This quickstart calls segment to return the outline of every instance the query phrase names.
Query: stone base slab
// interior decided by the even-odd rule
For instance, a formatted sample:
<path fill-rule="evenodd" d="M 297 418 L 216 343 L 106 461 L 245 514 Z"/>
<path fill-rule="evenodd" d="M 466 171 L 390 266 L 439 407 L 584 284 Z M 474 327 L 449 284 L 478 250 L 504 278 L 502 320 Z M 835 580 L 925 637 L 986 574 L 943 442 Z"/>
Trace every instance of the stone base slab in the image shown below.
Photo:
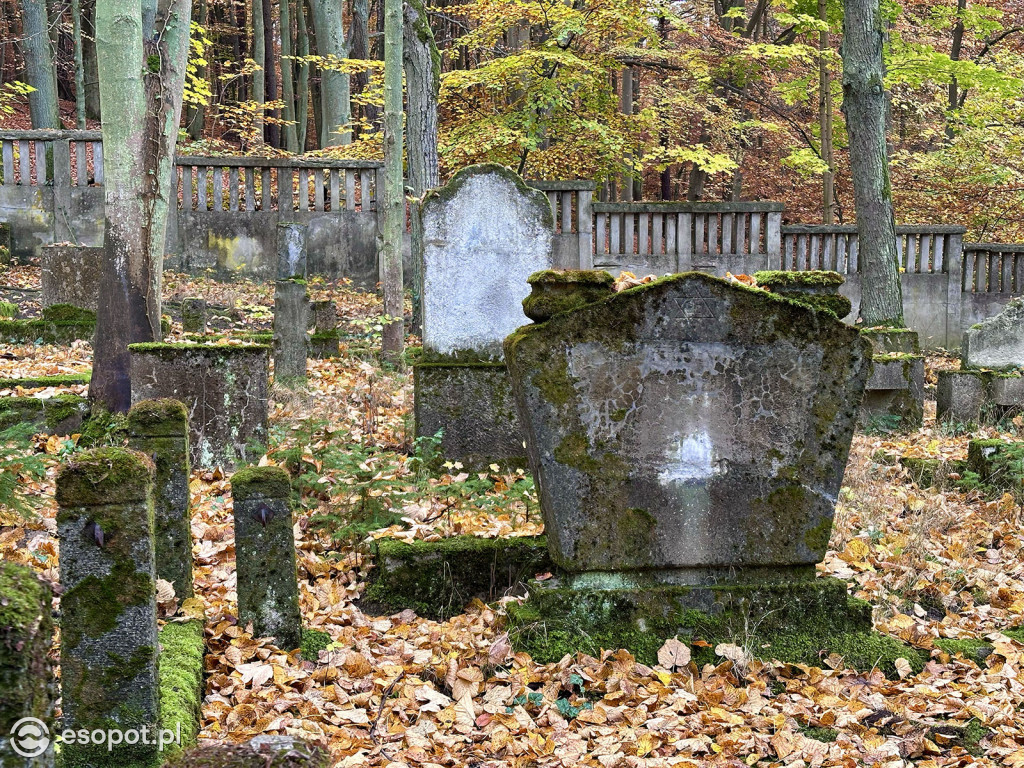
<path fill-rule="evenodd" d="M 959 371 L 939 371 L 936 398 L 936 415 L 939 422 L 968 425 L 983 424 L 994 424 L 1010 413 L 1024 408 L 1024 376 L 1017 374 L 1005 374 L 979 370 L 963 370 Z"/>
<path fill-rule="evenodd" d="M 911 430 L 919 428 L 923 421 L 924 383 L 924 356 L 907 354 L 874 355 L 872 362 L 872 372 L 865 389 L 860 411 L 860 421 L 862 425 L 876 425 L 889 429 Z"/>
<path fill-rule="evenodd" d="M 510 378 L 504 364 L 491 362 L 445 363 L 424 362 L 414 366 L 414 404 L 416 437 L 430 437 L 442 431 L 440 450 L 446 460 L 462 462 L 467 471 L 484 469 L 493 462 L 505 466 L 526 467 L 524 440 L 512 394 Z"/>

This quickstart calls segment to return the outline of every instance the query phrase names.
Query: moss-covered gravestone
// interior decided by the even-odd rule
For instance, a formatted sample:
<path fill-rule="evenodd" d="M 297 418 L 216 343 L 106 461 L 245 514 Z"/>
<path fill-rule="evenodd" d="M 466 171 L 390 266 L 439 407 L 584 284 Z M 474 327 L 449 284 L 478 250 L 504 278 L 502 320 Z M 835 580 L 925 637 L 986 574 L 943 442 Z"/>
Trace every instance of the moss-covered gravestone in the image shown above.
<path fill-rule="evenodd" d="M 53 636 L 53 625 L 51 607 L 52 591 L 30 568 L 6 561 L 0 563 L 0 764 L 6 768 L 49 768 L 55 763 L 52 743 L 45 743 L 43 737 L 54 733 L 52 718 L 54 698 L 54 676 L 49 654 Z M 32 718 L 41 722 L 42 726 L 23 718 Z M 16 742 L 19 751 L 15 751 L 12 740 Z M 42 733 L 42 727 L 47 728 L 48 734 Z"/>
<path fill-rule="evenodd" d="M 59 243 L 40 247 L 41 279 L 41 303 L 45 307 L 57 304 L 69 304 L 95 311 L 97 309 L 104 248 L 82 246 L 71 243 Z"/>
<path fill-rule="evenodd" d="M 825 555 L 863 387 L 868 375 L 870 348 L 831 313 L 699 273 L 685 273 L 625 291 L 521 329 L 505 341 L 505 353 L 543 514 L 550 552 L 559 570 L 555 579 L 534 583 L 526 605 L 510 609 L 517 640 L 541 658 L 558 660 L 565 651 L 628 647 L 650 662 L 667 636 L 779 646 L 779 655 L 811 660 L 837 636 L 870 630 L 870 609 L 863 603 L 849 603 L 844 583 L 815 577 L 815 565 Z"/>
<path fill-rule="evenodd" d="M 60 543 L 61 617 L 60 657 L 64 729 L 116 729 L 122 732 L 146 727 L 153 733 L 159 721 L 157 662 L 158 645 L 156 617 L 152 490 L 154 465 L 147 456 L 126 449 L 104 448 L 82 453 L 61 467 L 56 480 L 57 520 Z M 156 745 L 122 743 L 109 751 L 107 746 L 76 743 L 63 745 L 63 768 L 96 768 L 144 764 L 155 758 Z"/>
<path fill-rule="evenodd" d="M 845 318 L 852 311 L 852 304 L 849 298 L 840 294 L 840 288 L 846 280 L 839 272 L 823 270 L 802 270 L 800 271 L 759 271 L 754 274 L 757 286 L 768 290 L 777 295 L 807 304 L 817 309 L 822 309 L 832 312 L 840 319 Z"/>
<path fill-rule="evenodd" d="M 494 461 L 523 461 L 522 438 L 502 357 L 502 339 L 522 323 L 522 302 L 529 290 L 526 280 L 533 272 L 552 268 L 553 217 L 546 195 L 530 188 L 514 173 L 498 165 L 477 165 L 459 171 L 447 186 L 427 193 L 418 211 L 423 223 L 422 292 L 423 354 L 414 369 L 416 435 L 431 436 L 443 431 L 441 450 L 447 459 L 462 461 L 467 466 L 485 466 Z"/>
<path fill-rule="evenodd" d="M 190 447 L 192 463 L 196 467 L 234 466 L 262 456 L 267 437 L 268 413 L 269 345 L 140 343 L 130 345 L 132 403 L 153 399 L 170 398 L 183 402 L 189 413 Z"/>
<path fill-rule="evenodd" d="M 277 280 L 275 286 L 274 309 L 274 379 L 276 384 L 288 387 L 302 386 L 306 382 L 309 339 L 307 331 L 310 321 L 310 302 L 305 281 L 301 279 Z"/>
<path fill-rule="evenodd" d="M 252 621 L 255 635 L 273 637 L 278 647 L 289 650 L 300 647 L 301 631 L 292 512 L 290 503 L 291 487 L 287 472 L 277 467 L 247 467 L 233 474 L 230 481 L 233 503 L 239 620 L 243 625 Z"/>
<path fill-rule="evenodd" d="M 907 431 L 919 428 L 923 422 L 924 386 L 924 359 L 920 349 L 917 332 L 907 329 L 874 328 L 862 331 L 862 336 L 871 342 L 873 349 L 871 374 L 866 385 L 861 407 L 860 421 L 865 426 L 886 431 L 896 430 Z"/>
<path fill-rule="evenodd" d="M 340 335 L 338 328 L 338 316 L 336 306 L 332 300 L 318 300 L 311 303 L 313 332 L 310 342 L 310 356 L 316 359 L 329 359 L 338 356 Z"/>
<path fill-rule="evenodd" d="M 156 577 L 172 583 L 178 597 L 185 598 L 193 596 L 191 517 L 189 487 L 190 467 L 188 433 L 188 414 L 182 402 L 172 399 L 142 401 L 133 406 L 128 415 L 129 444 L 131 448 L 148 456 L 155 463 L 154 503 Z"/>
<path fill-rule="evenodd" d="M 185 333 L 205 334 L 207 322 L 207 304 L 206 300 L 202 298 L 191 297 L 183 299 L 181 304 L 182 326 Z"/>

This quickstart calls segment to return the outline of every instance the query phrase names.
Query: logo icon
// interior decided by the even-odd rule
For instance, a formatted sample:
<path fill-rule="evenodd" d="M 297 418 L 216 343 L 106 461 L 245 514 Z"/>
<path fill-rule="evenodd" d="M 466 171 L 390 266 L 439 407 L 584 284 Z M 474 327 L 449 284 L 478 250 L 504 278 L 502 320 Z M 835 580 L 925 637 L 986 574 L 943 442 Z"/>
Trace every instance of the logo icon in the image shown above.
<path fill-rule="evenodd" d="M 50 742 L 50 736 L 47 727 L 41 720 L 27 716 L 15 722 L 10 733 L 10 742 L 15 753 L 23 757 L 32 758 L 42 755 L 48 747 Z"/>

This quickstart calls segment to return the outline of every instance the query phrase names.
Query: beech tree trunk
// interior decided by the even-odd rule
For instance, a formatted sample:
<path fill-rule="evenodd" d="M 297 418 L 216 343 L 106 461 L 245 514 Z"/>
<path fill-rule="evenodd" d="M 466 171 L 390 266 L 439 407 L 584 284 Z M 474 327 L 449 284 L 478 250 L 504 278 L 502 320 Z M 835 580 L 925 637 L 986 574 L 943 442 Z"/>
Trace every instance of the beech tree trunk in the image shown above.
<path fill-rule="evenodd" d="M 360 60 L 370 60 L 369 29 L 369 5 L 368 0 L 352 0 L 351 21 L 349 35 L 349 58 Z M 362 94 L 369 85 L 370 73 L 368 69 L 355 73 L 355 94 Z M 371 125 L 377 125 L 380 119 L 379 109 L 369 105 L 362 105 L 362 117 Z"/>
<path fill-rule="evenodd" d="M 295 95 L 293 75 L 294 71 L 293 48 L 293 32 L 291 23 L 290 0 L 281 0 L 280 7 L 281 72 L 283 111 L 282 117 L 286 124 L 282 128 L 284 149 L 291 153 L 298 153 L 299 149 L 295 119 Z"/>
<path fill-rule="evenodd" d="M 25 75 L 28 85 L 35 89 L 28 97 L 32 127 L 36 129 L 58 129 L 63 127 L 60 119 L 52 44 L 49 34 L 49 20 L 45 0 L 23 0 L 22 9 L 22 18 L 24 37 L 22 45 L 25 62 Z"/>
<path fill-rule="evenodd" d="M 322 147 L 343 145 L 351 142 L 351 131 L 347 128 L 350 118 L 350 90 L 348 73 L 332 69 L 321 69 L 321 104 L 322 124 L 320 142 Z M 347 49 L 344 34 L 341 0 L 310 0 L 310 5 L 318 55 L 331 56 L 337 59 L 347 58 Z"/>
<path fill-rule="evenodd" d="M 307 134 L 309 115 L 309 65 L 307 61 L 301 61 L 296 64 L 296 109 L 296 126 L 297 142 L 300 154 L 307 150 Z M 296 55 L 301 58 L 309 56 L 309 40 L 306 22 L 306 0 L 297 0 L 296 7 Z"/>
<path fill-rule="evenodd" d="M 104 264 L 100 292 L 90 398 L 94 404 L 116 413 L 130 408 L 130 358 L 127 348 L 129 343 L 151 341 L 159 337 L 163 250 L 169 202 L 177 195 L 173 182 L 173 153 L 179 125 L 190 29 L 191 0 L 161 0 L 158 8 L 154 0 L 96 0 L 96 27 L 104 148 L 105 200 Z"/>
<path fill-rule="evenodd" d="M 821 159 L 828 167 L 823 176 L 823 223 L 830 226 L 834 220 L 834 166 L 832 101 L 831 88 L 831 77 L 826 56 L 829 50 L 829 31 L 821 30 L 819 40 L 819 118 L 821 137 Z M 819 19 L 827 24 L 827 0 L 818 0 Z"/>
<path fill-rule="evenodd" d="M 265 93 L 266 89 L 265 72 L 266 65 L 265 44 L 265 34 L 263 10 L 263 0 L 252 0 L 252 57 L 255 63 L 256 67 L 253 73 L 251 100 L 261 107 L 257 111 L 256 127 L 261 143 L 264 139 L 263 132 L 263 107 L 266 99 Z"/>
<path fill-rule="evenodd" d="M 72 0 L 71 7 L 73 29 L 74 71 L 76 111 L 76 127 L 81 130 L 86 128 L 86 109 L 85 72 L 83 56 L 82 19 L 80 0 Z"/>
<path fill-rule="evenodd" d="M 380 216 L 382 276 L 385 315 L 394 319 L 383 326 L 383 352 L 386 359 L 396 363 L 404 349 L 403 306 L 404 302 L 402 244 L 405 227 L 405 197 L 403 185 L 403 95 L 402 91 L 403 57 L 403 0 L 385 0 L 384 141 L 383 195 L 380 205 Z"/>
<path fill-rule="evenodd" d="M 884 33 L 879 0 L 846 0 L 842 49 L 843 67 L 844 114 L 846 118 L 859 240 L 862 281 L 861 319 L 865 327 L 883 326 L 904 327 L 901 283 L 898 268 L 895 226 L 886 140 L 886 102 L 883 55 Z"/>
<path fill-rule="evenodd" d="M 418 198 L 439 184 L 438 135 L 438 103 L 440 84 L 441 60 L 422 0 L 406 0 L 404 7 L 404 38 L 403 59 L 406 78 L 407 100 L 406 120 L 408 137 L 408 177 L 412 195 Z M 419 299 L 422 293 L 422 225 L 418 216 L 411 216 L 413 315 L 412 324 L 414 332 L 418 331 L 420 319 Z"/>

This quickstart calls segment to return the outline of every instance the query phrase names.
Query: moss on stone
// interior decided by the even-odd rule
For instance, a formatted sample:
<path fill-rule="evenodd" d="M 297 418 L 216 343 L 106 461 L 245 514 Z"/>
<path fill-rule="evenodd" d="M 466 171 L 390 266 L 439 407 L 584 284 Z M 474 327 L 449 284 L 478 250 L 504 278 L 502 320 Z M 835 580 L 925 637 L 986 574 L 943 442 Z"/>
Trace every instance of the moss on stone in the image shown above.
<path fill-rule="evenodd" d="M 304 660 L 316 663 L 319 658 L 319 652 L 326 649 L 333 642 L 331 636 L 325 631 L 315 629 L 305 628 L 302 631 L 302 638 L 300 648 Z"/>
<path fill-rule="evenodd" d="M 971 440 L 968 447 L 967 468 L 978 477 L 980 482 L 989 492 L 1020 491 L 1024 485 L 1024 442 L 1011 442 L 998 439 Z"/>
<path fill-rule="evenodd" d="M 57 513 L 60 522 L 65 508 L 72 509 L 87 506 L 128 503 L 147 500 L 151 486 L 154 469 L 153 461 L 143 454 L 123 448 L 106 447 L 91 450 L 77 455 L 66 462 L 58 473 L 56 483 L 56 498 L 63 511 Z M 78 509 L 69 513 L 78 516 Z"/>
<path fill-rule="evenodd" d="M 160 630 L 159 637 L 161 648 L 159 660 L 160 720 L 163 728 L 176 732 L 180 723 L 181 745 L 175 745 L 171 753 L 165 754 L 165 758 L 196 743 L 199 731 L 203 693 L 203 660 L 205 651 L 203 621 L 196 619 L 183 622 L 169 622 Z"/>
<path fill-rule="evenodd" d="M 845 282 L 845 278 L 838 272 L 826 270 L 802 270 L 798 271 L 780 270 L 756 271 L 753 276 L 758 286 L 772 287 L 777 286 L 821 286 L 836 287 L 840 286 Z"/>
<path fill-rule="evenodd" d="M 828 312 L 840 319 L 846 317 L 852 310 L 852 302 L 847 297 L 840 294 L 829 294 L 821 295 L 780 292 L 782 295 L 804 304 L 815 310 Z"/>
<path fill-rule="evenodd" d="M 531 294 L 522 300 L 524 314 L 535 322 L 544 322 L 559 313 L 566 312 L 609 297 L 613 294 L 614 279 L 608 272 L 588 270 L 544 270 L 532 274 L 528 280 L 532 288 Z"/>
<path fill-rule="evenodd" d="M 127 438 L 127 431 L 126 427 L 127 415 L 123 413 L 112 413 L 98 404 L 94 403 L 81 427 L 81 436 L 78 445 L 83 448 L 92 448 L 107 445 L 121 445 Z"/>
<path fill-rule="evenodd" d="M 242 501 L 252 498 L 263 498 L 286 499 L 290 498 L 291 492 L 291 481 L 288 472 L 279 467 L 269 466 L 264 467 L 250 466 L 237 471 L 230 477 L 230 483 L 232 498 L 236 501 Z"/>
<path fill-rule="evenodd" d="M 529 285 L 546 284 L 595 285 L 610 288 L 614 285 L 615 279 L 609 272 L 601 270 L 558 270 L 551 269 L 534 272 L 528 277 L 527 281 Z"/>
<path fill-rule="evenodd" d="M 71 304 L 61 303 L 43 308 L 41 316 L 44 321 L 58 325 L 96 325 L 96 314 L 93 310 L 77 307 Z"/>
<path fill-rule="evenodd" d="M 4 318 L 13 319 L 17 317 L 18 311 L 18 307 L 15 303 L 4 301 L 0 301 L 0 318 Z"/>
<path fill-rule="evenodd" d="M 91 373 L 53 376 L 27 377 L 11 379 L 0 379 L 0 389 L 13 389 L 19 387 L 24 389 L 45 388 L 58 388 L 89 384 L 91 377 Z"/>
<path fill-rule="evenodd" d="M 172 359 L 189 352 L 194 352 L 206 354 L 212 352 L 224 355 L 247 353 L 257 350 L 266 350 L 269 354 L 270 346 L 261 344 L 234 344 L 174 343 L 148 342 L 131 344 L 128 347 L 129 351 L 135 354 L 149 354 Z"/>
<path fill-rule="evenodd" d="M 179 401 L 171 398 L 162 398 L 142 401 L 132 407 L 127 416 L 127 428 L 132 435 L 151 437 L 163 436 L 180 437 L 188 432 L 188 413 L 185 405 Z"/>
<path fill-rule="evenodd" d="M 48 429 L 55 432 L 63 423 L 80 416 L 84 416 L 88 408 L 88 402 L 86 398 L 77 395 L 65 394 L 43 400 L 45 424 Z"/>
<path fill-rule="evenodd" d="M 364 610 L 392 613 L 411 608 L 420 616 L 441 619 L 457 614 L 474 597 L 491 601 L 520 586 L 538 573 L 551 570 L 553 565 L 548 555 L 546 537 L 483 538 L 471 536 L 458 536 L 431 542 L 419 541 L 407 543 L 389 539 L 376 540 L 375 566 L 363 597 Z"/>
<path fill-rule="evenodd" d="M 29 568 L 6 560 L 0 562 L 0 732 L 7 734 L 15 722 L 22 717 L 35 717 L 47 723 L 50 719 L 53 700 L 53 680 L 48 657 L 54 630 L 51 609 L 51 589 Z"/>
<path fill-rule="evenodd" d="M 940 638 L 935 641 L 936 646 L 951 657 L 959 656 L 971 661 L 983 667 L 986 659 L 995 651 L 993 645 L 983 640 L 971 639 L 960 639 Z"/>
<path fill-rule="evenodd" d="M 25 422 L 34 423 L 39 421 L 42 416 L 44 407 L 41 399 L 27 397 L 10 397 L 0 398 L 0 431 L 16 424 Z"/>
<path fill-rule="evenodd" d="M 153 598 L 156 582 L 145 573 L 138 571 L 135 564 L 124 553 L 120 553 L 108 575 L 102 578 L 94 575 L 88 576 L 62 595 L 62 608 L 66 615 L 76 617 L 73 625 L 69 622 L 62 623 L 62 641 L 70 648 L 76 648 L 84 635 L 93 639 L 116 629 L 118 618 L 126 607 L 140 605 Z M 116 537 L 120 530 L 109 522 L 102 528 L 108 536 Z"/>

